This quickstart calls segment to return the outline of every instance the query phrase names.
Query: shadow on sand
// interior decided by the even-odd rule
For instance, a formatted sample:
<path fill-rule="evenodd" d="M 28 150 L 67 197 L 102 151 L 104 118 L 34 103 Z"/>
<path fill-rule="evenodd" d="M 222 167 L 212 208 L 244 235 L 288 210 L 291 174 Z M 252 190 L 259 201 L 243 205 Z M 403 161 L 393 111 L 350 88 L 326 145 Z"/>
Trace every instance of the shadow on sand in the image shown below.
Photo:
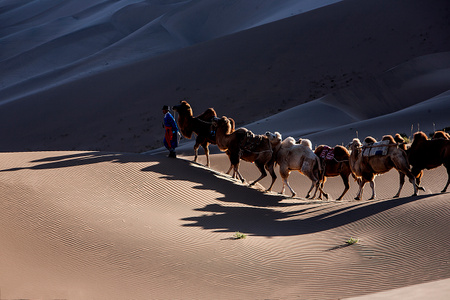
<path fill-rule="evenodd" d="M 265 193 L 255 188 L 251 188 L 221 173 L 186 160 L 168 158 L 163 155 L 147 155 L 123 153 L 91 152 L 84 152 L 60 156 L 48 157 L 30 162 L 31 166 L 0 170 L 0 172 L 16 171 L 26 169 L 34 170 L 71 167 L 107 162 L 116 163 L 126 163 L 149 162 L 149 166 L 140 170 L 144 172 L 155 172 L 161 174 L 160 178 L 165 180 L 186 181 L 198 183 L 193 189 L 215 190 L 224 196 L 209 200 L 213 203 L 194 210 L 203 215 L 183 218 L 186 223 L 181 226 L 189 227 L 199 227 L 220 232 L 231 232 L 240 231 L 250 235 L 263 236 L 279 236 L 302 235 L 327 230 L 345 225 L 411 202 L 434 196 L 431 194 L 383 200 L 342 202 L 311 200 L 303 200 L 299 198 L 289 198 L 283 195 L 271 193 Z M 230 206 L 231 203 L 239 203 L 240 205 Z M 292 210 L 296 205 L 298 209 Z"/>

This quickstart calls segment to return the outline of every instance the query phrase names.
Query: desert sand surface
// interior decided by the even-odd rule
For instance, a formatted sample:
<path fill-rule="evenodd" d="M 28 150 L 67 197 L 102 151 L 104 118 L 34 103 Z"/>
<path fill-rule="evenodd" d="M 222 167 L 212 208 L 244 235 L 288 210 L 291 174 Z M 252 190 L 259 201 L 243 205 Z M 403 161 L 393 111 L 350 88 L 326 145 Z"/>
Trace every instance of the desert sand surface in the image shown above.
<path fill-rule="evenodd" d="M 375 178 L 377 199 L 369 200 L 371 190 L 367 184 L 361 201 L 356 201 L 357 184 L 351 180 L 349 192 L 337 202 L 344 187 L 341 178 L 328 178 L 324 188 L 330 199 L 305 199 L 311 181 L 294 171 L 288 179 L 298 196 L 278 193 L 282 186 L 279 174 L 272 191 L 264 192 L 270 183 L 269 175 L 252 188 L 247 185 L 260 175 L 254 164 L 241 161 L 240 170 L 246 181 L 242 183 L 225 174 L 230 164 L 227 155 L 211 144 L 211 166 L 207 168 L 203 149 L 194 163 L 193 139 L 181 139 L 177 159 L 168 158 L 162 143 L 163 136 L 161 107 L 188 100 L 197 115 L 210 107 L 257 134 L 279 131 L 283 137 L 309 138 L 313 145 L 347 145 L 353 138 L 401 133 L 411 138 L 418 129 L 430 133 L 450 126 L 450 2 L 437 0 L 346 0 L 342 1 L 196 0 L 191 1 L 87 0 L 50 1 L 0 0 L 0 248 L 0 299 L 356 299 L 448 299 L 450 274 L 450 191 L 440 193 L 448 178 L 444 166 L 424 171 L 422 183 L 426 190 L 413 197 L 413 186 L 407 180 L 399 198 L 393 198 L 398 189 L 399 174 L 394 169 Z M 351 237 L 359 241 L 353 245 L 346 244 Z M 244 234 L 246 238 L 236 239 L 236 233 Z"/>
<path fill-rule="evenodd" d="M 394 171 L 377 178 L 378 200 L 353 201 L 355 184 L 344 201 L 309 200 L 266 193 L 231 179 L 219 170 L 227 168 L 228 161 L 221 155 L 213 155 L 214 166 L 212 170 L 183 159 L 170 159 L 163 156 L 100 152 L 30 152 L 1 154 L 1 169 L 2 215 L 1 222 L 2 252 L 0 280 L 3 299 L 293 299 L 339 299 L 399 288 L 448 278 L 449 214 L 448 194 L 437 193 L 445 179 L 445 170 L 441 168 L 425 173 L 423 185 L 430 191 L 411 198 L 412 186 L 406 186 L 400 198 L 391 199 L 396 190 L 397 175 Z M 291 179 L 294 188 L 302 195 L 309 185 L 303 176 L 292 174 Z M 341 181 L 330 179 L 325 187 L 332 194 L 342 189 Z M 256 168 L 251 164 L 242 166 L 248 180 L 257 176 Z M 448 289 L 441 289 L 441 294 L 434 289 L 437 299 L 448 296 Z M 347 247 L 345 241 L 352 237 L 359 238 L 358 243 Z M 233 239 L 236 231 L 248 235 L 245 239 Z"/>

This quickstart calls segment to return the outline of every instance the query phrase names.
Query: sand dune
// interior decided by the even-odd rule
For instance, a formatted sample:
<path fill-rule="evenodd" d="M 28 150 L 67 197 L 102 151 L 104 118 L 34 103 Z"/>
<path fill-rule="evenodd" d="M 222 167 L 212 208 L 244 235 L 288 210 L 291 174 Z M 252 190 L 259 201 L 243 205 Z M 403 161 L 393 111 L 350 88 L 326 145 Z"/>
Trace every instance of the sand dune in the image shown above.
<path fill-rule="evenodd" d="M 229 4 L 225 0 L 207 1 L 110 1 L 99 0 L 95 1 L 66 1 L 62 3 L 47 1 L 43 3 L 36 1 L 19 3 L 12 7 L 3 5 L 6 12 L 0 16 L 0 30 L 1 42 L 9 46 L 0 54 L 0 66 L 9 76 L 2 81 L 2 88 L 8 87 L 58 69 L 57 73 L 68 73 L 65 77 L 76 74 L 97 71 L 116 65 L 121 65 L 200 43 L 233 33 L 308 11 L 341 0 L 304 1 L 248 1 Z"/>
<path fill-rule="evenodd" d="M 104 150 L 142 152 L 161 146 L 160 117 L 158 111 L 164 102 L 173 106 L 182 99 L 189 99 L 197 115 L 212 105 L 219 114 L 234 117 L 239 127 L 257 121 L 277 113 L 346 88 L 356 89 L 375 80 L 388 70 L 420 56 L 449 51 L 447 1 L 437 1 L 431 6 L 428 1 L 416 1 L 413 6 L 407 1 L 363 1 L 343 1 L 291 17 L 180 49 L 176 51 L 116 66 L 109 66 L 109 60 L 103 60 L 101 54 L 97 66 L 102 68 L 100 73 L 94 65 L 84 69 L 83 61 L 75 61 L 64 69 L 58 68 L 40 75 L 31 67 L 25 70 L 34 77 L 12 86 L 2 85 L 0 115 L 2 128 L 15 127 L 15 132 L 2 132 L 1 151 L 37 150 Z M 14 70 L 1 67 L 3 81 L 13 77 Z M 76 54 L 78 50 L 61 53 L 62 57 Z M 33 56 L 23 67 L 40 60 Z M 443 92 L 428 93 L 429 98 Z M 162 38 L 159 45 L 166 45 L 166 40 Z M 69 39 L 76 44 L 76 39 Z"/>
<path fill-rule="evenodd" d="M 2 195 L 0 228 L 2 248 L 0 280 L 3 298 L 56 299 L 171 299 L 175 298 L 190 299 L 279 299 L 332 299 L 356 296 L 448 278 L 448 194 L 436 194 L 431 192 L 444 183 L 444 169 L 438 169 L 425 173 L 423 184 L 431 191 L 416 197 L 408 197 L 413 188 L 406 186 L 401 199 L 390 199 L 396 189 L 397 174 L 392 172 L 377 178 L 379 201 L 313 201 L 268 194 L 233 181 L 220 172 L 209 170 L 184 160 L 173 160 L 159 156 L 98 152 L 1 153 L 0 187 Z M 303 176 L 292 176 L 291 181 L 300 194 L 307 191 Z M 215 169 L 227 168 L 227 162 L 223 155 L 214 156 Z M 243 164 L 246 178 L 256 177 L 256 168 L 249 164 Z M 340 181 L 330 180 L 325 187 L 332 192 L 342 189 Z M 233 236 L 236 230 L 248 235 L 246 239 L 234 241 Z M 346 247 L 345 239 L 357 237 L 361 242 Z M 438 299 L 444 295 L 434 291 Z M 354 195 L 354 184 L 350 193 Z"/>
<path fill-rule="evenodd" d="M 419 130 L 429 133 L 449 126 L 450 102 L 449 96 L 450 84 L 450 69 L 446 63 L 450 62 L 450 51 L 417 58 L 407 62 L 388 71 L 376 79 L 364 82 L 361 86 L 345 88 L 316 100 L 292 108 L 258 121 L 245 125 L 245 127 L 257 134 L 263 134 L 267 131 L 273 132 L 278 131 L 285 137 L 289 136 L 307 138 L 311 139 L 315 147 L 321 144 L 336 145 L 346 145 L 355 137 L 363 138 L 369 135 L 379 139 L 386 134 L 402 133 L 412 138 L 413 133 Z M 194 141 L 183 140 L 180 149 L 185 153 L 192 152 Z M 166 151 L 163 147 L 149 152 Z M 218 153 L 217 149 L 212 146 L 212 151 Z"/>

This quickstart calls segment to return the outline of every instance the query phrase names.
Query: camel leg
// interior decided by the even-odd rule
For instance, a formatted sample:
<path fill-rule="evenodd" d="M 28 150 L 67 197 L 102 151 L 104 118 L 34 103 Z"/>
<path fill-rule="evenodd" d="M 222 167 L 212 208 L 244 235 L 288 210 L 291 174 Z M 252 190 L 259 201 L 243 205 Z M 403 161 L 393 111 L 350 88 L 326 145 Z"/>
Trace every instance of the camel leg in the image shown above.
<path fill-rule="evenodd" d="M 317 182 L 312 181 L 311 187 L 310 188 L 307 193 L 306 198 L 308 199 L 310 196 L 310 194 L 312 190 L 316 184 Z M 316 190 L 312 199 L 315 197 L 317 191 L 317 187 Z"/>
<path fill-rule="evenodd" d="M 272 188 L 275 181 L 277 177 L 274 171 L 274 168 L 273 163 L 268 164 L 270 165 L 266 165 L 266 169 L 268 170 L 270 175 L 271 175 L 272 179 L 272 181 L 269 188 L 265 191 L 271 191 Z"/>
<path fill-rule="evenodd" d="M 202 146 L 204 149 L 207 162 L 206 165 L 208 167 L 210 167 L 209 149 L 208 144 L 206 143 L 204 144 L 202 144 Z"/>
<path fill-rule="evenodd" d="M 397 193 L 393 198 L 398 198 L 400 195 L 400 193 L 405 181 L 405 175 L 404 173 L 399 171 L 399 189 Z M 414 188 L 414 189 L 416 193 L 416 188 Z"/>
<path fill-rule="evenodd" d="M 280 192 L 280 194 L 284 194 L 285 188 L 285 182 L 283 178 L 282 179 L 282 188 Z"/>
<path fill-rule="evenodd" d="M 194 162 L 197 162 L 198 156 L 198 149 L 200 145 L 197 140 L 196 143 L 194 146 Z"/>
<path fill-rule="evenodd" d="M 237 173 L 234 165 L 231 165 L 230 170 L 233 170 L 232 175 L 231 173 L 231 177 L 234 179 L 237 179 Z"/>
<path fill-rule="evenodd" d="M 321 181 L 317 179 L 320 176 L 316 176 L 317 172 L 316 174 L 312 173 L 309 173 L 305 171 L 304 173 L 312 182 L 312 184 L 306 196 L 306 198 L 309 198 L 311 192 L 314 187 L 316 188 L 314 194 L 311 198 L 311 199 L 315 199 L 318 189 L 320 192 L 320 193 L 324 195 L 327 200 L 328 198 L 328 194 L 324 192 L 320 185 L 321 183 Z"/>
<path fill-rule="evenodd" d="M 341 173 L 340 175 L 343 181 L 345 187 L 343 192 L 342 193 L 337 199 L 337 200 L 341 200 L 346 193 L 349 189 L 350 188 L 349 183 L 349 174 L 343 174 Z"/>
<path fill-rule="evenodd" d="M 409 180 L 413 186 L 414 190 L 414 192 L 413 196 L 417 196 L 418 194 L 418 186 L 416 185 L 416 181 L 414 176 L 411 176 L 409 179 Z"/>
<path fill-rule="evenodd" d="M 393 160 L 393 161 L 395 168 L 399 173 L 400 178 L 400 182 L 399 189 L 397 193 L 394 197 L 395 198 L 399 197 L 400 195 L 401 190 L 405 181 L 405 175 L 407 176 L 414 187 L 414 195 L 417 195 L 417 186 L 415 183 L 415 177 L 411 170 L 409 165 L 407 161 L 406 155 L 405 154 L 404 159 L 399 159 Z"/>
<path fill-rule="evenodd" d="M 267 173 L 264 168 L 264 164 L 262 164 L 259 162 L 255 161 L 255 164 L 261 173 L 260 177 L 253 182 L 249 184 L 251 185 L 248 186 L 252 186 L 262 179 L 267 176 Z"/>
<path fill-rule="evenodd" d="M 242 184 L 245 180 L 241 174 L 240 175 L 239 168 L 239 163 L 238 163 L 234 165 L 234 174 L 236 174 L 238 179 L 241 180 Z"/>
<path fill-rule="evenodd" d="M 236 165 L 238 165 L 240 160 L 239 157 L 230 153 L 228 149 L 226 152 L 226 153 L 230 161 L 230 166 L 227 172 L 226 173 L 227 175 L 233 170 L 232 178 L 236 178 Z"/>
<path fill-rule="evenodd" d="M 280 174 L 282 178 L 283 185 L 280 194 L 284 194 L 285 186 L 287 186 L 291 192 L 292 194 L 291 198 L 292 196 L 293 198 L 296 194 L 294 190 L 293 190 L 289 184 L 287 179 L 288 179 L 290 172 L 290 170 L 286 168 L 281 168 L 281 165 L 280 167 Z"/>
<path fill-rule="evenodd" d="M 400 193 L 400 191 L 404 182 L 405 175 L 406 176 L 408 176 L 410 182 L 413 184 L 414 192 L 413 196 L 416 196 L 418 193 L 418 189 L 420 189 L 425 190 L 417 185 L 419 184 L 416 184 L 416 178 L 412 172 L 408 171 L 406 172 L 399 172 L 400 176 L 400 187 L 398 192 L 396 196 L 393 197 L 398 197 Z"/>
<path fill-rule="evenodd" d="M 371 182 L 370 180 L 370 186 L 372 189 L 372 194 L 371 198 L 368 199 L 371 200 L 372 200 L 376 198 L 375 189 L 375 183 L 373 179 Z"/>
<path fill-rule="evenodd" d="M 411 170 L 412 173 L 415 178 L 416 183 L 419 190 L 425 191 L 425 190 L 421 185 L 420 187 L 421 178 L 423 175 L 423 170 L 419 169 L 421 168 L 415 168 L 414 166 Z"/>
<path fill-rule="evenodd" d="M 323 191 L 324 184 L 326 180 L 326 177 L 323 177 L 321 181 L 320 179 L 319 185 L 320 183 L 320 187 Z M 322 200 L 322 194 L 320 191 L 318 198 L 320 200 Z"/>
<path fill-rule="evenodd" d="M 316 180 L 318 181 L 313 182 L 315 181 L 312 182 L 312 187 L 311 185 L 310 192 L 312 189 L 314 185 L 315 187 L 315 191 L 311 199 L 315 199 L 318 190 L 320 197 L 323 194 L 327 200 L 328 198 L 328 194 L 324 192 L 321 185 L 321 181 Z M 309 196 L 309 191 L 308 194 Z"/>
<path fill-rule="evenodd" d="M 319 189 L 320 182 L 317 178 L 313 172 L 310 172 L 304 171 L 304 174 L 312 181 L 311 186 L 307 193 L 306 197 L 307 199 L 310 198 L 310 194 L 312 191 L 315 186 L 316 188 L 314 194 L 311 198 L 312 199 L 314 199 L 317 193 L 318 187 Z"/>
<path fill-rule="evenodd" d="M 361 198 L 362 196 L 365 183 L 366 183 L 365 180 L 362 179 L 359 184 L 359 190 L 356 197 L 355 196 L 355 200 L 361 200 Z"/>
<path fill-rule="evenodd" d="M 227 176 L 231 171 L 233 169 L 233 165 L 231 163 L 230 166 L 227 172 L 226 171 Z M 233 172 L 233 176 L 234 178 L 234 174 Z"/>
<path fill-rule="evenodd" d="M 281 194 L 285 193 L 284 192 L 285 184 L 288 187 L 292 194 L 291 197 L 295 197 L 296 195 L 295 191 L 292 189 L 288 182 L 287 178 L 283 178 L 283 186 Z"/>

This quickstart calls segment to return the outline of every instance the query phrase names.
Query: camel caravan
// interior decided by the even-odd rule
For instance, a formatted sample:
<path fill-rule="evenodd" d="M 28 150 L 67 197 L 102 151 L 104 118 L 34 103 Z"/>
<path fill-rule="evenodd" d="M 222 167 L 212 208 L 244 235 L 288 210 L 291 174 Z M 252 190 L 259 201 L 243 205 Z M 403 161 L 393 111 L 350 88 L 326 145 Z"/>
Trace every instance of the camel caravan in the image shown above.
<path fill-rule="evenodd" d="M 350 188 L 349 181 L 350 174 L 360 189 L 354 199 L 361 200 L 365 184 L 369 183 L 372 190 L 372 194 L 369 200 L 376 198 L 374 178 L 395 168 L 399 173 L 399 190 L 393 197 L 399 197 L 407 175 L 414 189 L 413 196 L 417 195 L 419 190 L 426 191 L 420 184 L 424 169 L 431 169 L 444 165 L 447 172 L 447 182 L 441 193 L 446 192 L 450 182 L 450 135 L 443 131 L 436 131 L 430 140 L 425 133 L 419 131 L 414 134 L 413 141 L 409 147 L 400 134 L 383 136 L 380 142 L 369 136 L 361 142 L 358 138 L 353 139 L 346 147 L 338 145 L 331 147 L 327 145 L 321 145 L 313 150 L 311 141 L 307 139 L 300 139 L 296 140 L 292 137 L 288 137 L 283 140 L 279 132 L 267 132 L 262 135 L 257 135 L 245 128 L 236 129 L 234 120 L 225 116 L 218 118 L 214 109 L 209 108 L 200 115 L 194 117 L 190 104 L 182 100 L 179 105 L 173 106 L 173 110 L 178 113 L 177 122 L 181 132 L 185 138 L 191 139 L 194 132 L 197 136 L 194 148 L 194 163 L 198 158 L 198 149 L 201 145 L 205 152 L 208 167 L 210 166 L 209 149 L 209 144 L 217 145 L 220 150 L 226 153 L 230 161 L 230 167 L 226 173 L 244 183 L 245 180 L 239 171 L 240 160 L 254 163 L 260 172 L 260 176 L 248 185 L 254 185 L 269 174 L 272 178 L 271 184 L 265 191 L 270 192 L 277 178 L 274 170 L 277 164 L 283 185 L 280 194 L 284 194 L 286 186 L 290 191 L 293 198 L 297 194 L 289 184 L 288 179 L 290 172 L 296 170 L 311 180 L 311 185 L 305 197 L 313 199 L 322 199 L 322 195 L 328 200 L 328 194 L 324 192 L 324 187 L 327 177 L 340 176 L 345 188 L 337 200 L 341 200 Z"/>

